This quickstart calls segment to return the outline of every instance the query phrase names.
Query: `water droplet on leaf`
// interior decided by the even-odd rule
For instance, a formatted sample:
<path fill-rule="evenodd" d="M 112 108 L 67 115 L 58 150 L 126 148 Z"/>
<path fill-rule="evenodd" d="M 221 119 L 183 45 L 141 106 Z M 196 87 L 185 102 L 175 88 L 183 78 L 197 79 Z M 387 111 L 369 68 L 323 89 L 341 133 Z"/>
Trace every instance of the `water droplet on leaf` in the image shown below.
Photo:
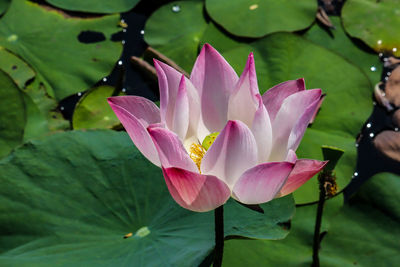
<path fill-rule="evenodd" d="M 172 11 L 176 13 L 179 12 L 180 12 L 181 8 L 179 5 L 173 5 L 172 7 Z"/>

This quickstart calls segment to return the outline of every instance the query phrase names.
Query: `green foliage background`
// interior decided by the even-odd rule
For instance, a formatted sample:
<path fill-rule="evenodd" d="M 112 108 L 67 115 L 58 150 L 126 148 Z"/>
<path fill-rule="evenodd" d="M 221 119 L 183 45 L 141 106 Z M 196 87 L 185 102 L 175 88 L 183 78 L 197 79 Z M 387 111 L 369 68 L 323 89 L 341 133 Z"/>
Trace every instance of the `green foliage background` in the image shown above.
<path fill-rule="evenodd" d="M 116 1 L 0 0 L 0 266 L 188 266 L 207 265 L 207 258 L 213 250 L 213 213 L 194 213 L 180 208 L 169 196 L 160 170 L 141 156 L 122 129 L 106 101 L 107 96 L 122 94 L 119 88 L 95 85 L 113 69 L 122 52 L 123 44 L 111 40 L 111 36 L 126 27 L 120 21 L 120 12 L 140 10 L 140 5 L 158 6 L 146 22 L 144 40 L 189 73 L 202 44 L 209 43 L 221 53 L 240 75 L 248 54 L 254 52 L 261 94 L 282 81 L 304 77 L 308 88 L 321 88 L 326 96 L 314 123 L 309 127 L 297 153 L 302 158 L 323 159 L 321 145 L 335 146 L 346 151 L 336 167 L 338 187 L 341 191 L 351 180 L 356 164 L 357 155 L 355 138 L 372 110 L 372 95 L 374 84 L 379 82 L 382 67 L 377 54 L 383 52 L 400 56 L 400 1 L 346 0 L 341 16 L 329 17 L 335 29 L 326 27 L 315 19 L 318 5 L 316 0 L 283 1 L 212 0 L 162 1 L 120 0 Z M 321 242 L 320 258 L 322 266 L 394 266 L 399 262 L 400 246 L 395 237 L 400 235 L 399 177 L 389 173 L 382 173 L 371 178 L 348 203 L 343 204 L 342 193 L 327 201 L 323 221 L 323 231 L 327 232 Z M 258 213 L 231 201 L 225 206 L 225 248 L 224 266 L 310 266 L 318 189 L 317 179 L 313 178 L 292 195 L 261 205 L 265 214 Z M 71 121 L 65 120 L 58 109 L 60 101 L 79 92 L 86 92 L 77 104 Z M 78 35 L 86 31 L 100 32 L 104 37 L 103 41 L 87 44 L 79 41 Z M 122 238 L 132 232 L 132 238 Z"/>

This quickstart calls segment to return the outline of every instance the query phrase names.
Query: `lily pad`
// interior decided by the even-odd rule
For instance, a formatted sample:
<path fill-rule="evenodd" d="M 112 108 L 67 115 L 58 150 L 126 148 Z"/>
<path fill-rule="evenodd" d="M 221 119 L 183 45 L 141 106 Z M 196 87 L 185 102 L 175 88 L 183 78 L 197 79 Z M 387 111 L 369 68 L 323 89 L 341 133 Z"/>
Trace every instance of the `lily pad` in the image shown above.
<path fill-rule="evenodd" d="M 200 43 L 200 47 L 201 47 L 206 43 L 208 43 L 212 45 L 218 52 L 222 53 L 229 50 L 236 48 L 241 42 L 244 42 L 244 38 L 240 38 L 230 35 L 213 22 L 211 21 L 208 25 L 201 39 Z"/>
<path fill-rule="evenodd" d="M 25 62 L 15 55 L 2 47 L 0 47 L 0 59 L 1 57 L 0 65 L 0 69 L 8 74 L 21 89 L 24 88 L 26 82 L 31 79 L 35 77 L 35 73 Z"/>
<path fill-rule="evenodd" d="M 9 5 L 11 0 L 0 0 L 0 15 L 2 15 L 7 9 Z"/>
<path fill-rule="evenodd" d="M 400 197 L 400 177 L 393 174 L 385 173 L 373 176 L 367 183 L 363 185 L 358 193 L 351 201 L 351 205 L 346 205 L 340 213 L 330 219 L 330 227 L 327 234 L 322 243 L 321 250 L 321 266 L 343 266 L 348 265 L 371 266 L 396 266 L 400 260 L 400 245 L 396 237 L 400 235 L 400 210 L 398 204 L 398 200 Z"/>
<path fill-rule="evenodd" d="M 169 194 L 160 169 L 149 162 L 135 149 L 126 132 L 103 131 L 76 131 L 54 134 L 41 140 L 29 142 L 19 148 L 10 156 L 0 161 L 0 225 L 0 265 L 31 266 L 163 266 L 196 266 L 207 256 L 214 246 L 214 225 L 213 212 L 197 213 L 186 210 L 177 205 Z M 286 223 L 294 213 L 293 197 L 287 196 L 262 205 L 265 214 L 258 213 L 240 205 L 234 201 L 229 201 L 225 207 L 225 236 L 243 236 L 255 238 L 280 239 L 288 234 Z"/>
<path fill-rule="evenodd" d="M 154 12 L 148 20 L 145 27 L 145 33 L 144 37 L 146 42 L 151 46 L 175 61 L 178 65 L 190 73 L 198 53 L 200 40 L 207 27 L 207 23 L 203 14 L 204 5 L 202 1 L 176 1 L 163 6 Z"/>
<path fill-rule="evenodd" d="M 234 35 L 246 37 L 262 37 L 268 34 L 276 32 L 285 31 L 290 32 L 304 29 L 311 25 L 315 18 L 317 7 L 317 2 L 313 0 L 299 0 L 295 1 L 287 0 L 282 0 L 278 1 L 272 0 L 255 1 L 243 0 L 222 0 L 218 1 L 210 0 L 206 0 L 206 9 L 211 18 L 217 23 Z"/>
<path fill-rule="evenodd" d="M 369 0 L 349 0 L 345 2 L 342 11 L 342 16 L 344 28 L 352 37 L 359 38 L 376 51 L 379 52 L 387 52 L 392 53 L 396 56 L 400 56 L 400 37 L 399 33 L 400 23 L 400 0 L 387 0 L 383 1 Z"/>
<path fill-rule="evenodd" d="M 7 12 L 0 20 L 0 45 L 17 55 L 30 65 L 37 75 L 38 79 L 44 84 L 49 95 L 55 97 L 59 100 L 73 94 L 87 89 L 111 71 L 122 50 L 122 45 L 111 41 L 110 36 L 118 30 L 119 14 L 93 18 L 82 18 L 72 17 L 59 11 L 26 0 L 13 0 Z M 99 32 L 106 40 L 94 43 L 81 43 L 77 37 L 83 32 Z"/>
<path fill-rule="evenodd" d="M 112 128 L 120 124 L 119 120 L 117 118 L 107 102 L 107 97 L 111 97 L 116 89 L 110 86 L 100 86 L 95 88 L 94 88 L 88 92 L 80 99 L 75 108 L 72 120 L 73 128 L 76 129 L 101 129 Z"/>
<path fill-rule="evenodd" d="M 45 0 L 49 3 L 53 5 L 62 9 L 74 11 L 90 12 L 95 13 L 117 13 L 124 12 L 128 11 L 134 7 L 140 0 L 111 0 L 113 1 L 105 0 L 101 1 L 95 0 L 87 0 L 83 1 L 75 0 Z"/>
<path fill-rule="evenodd" d="M 302 158 L 314 158 L 322 160 L 321 145 L 335 146 L 346 151 L 336 168 L 339 188 L 343 189 L 351 179 L 356 163 L 356 149 L 354 145 L 356 136 L 372 109 L 370 85 L 368 78 L 359 68 L 353 65 L 339 55 L 296 35 L 288 33 L 276 33 L 249 44 L 243 44 L 223 54 L 239 74 L 245 66 L 245 59 L 250 52 L 254 52 L 255 61 L 260 91 L 262 93 L 272 86 L 284 81 L 304 77 L 308 88 L 321 88 L 327 94 L 320 110 L 311 128 L 307 130 L 304 138 L 297 152 L 298 156 Z M 294 193 L 296 203 L 306 203 L 316 201 L 318 197 L 318 187 L 316 179 L 312 179 Z"/>
<path fill-rule="evenodd" d="M 23 139 L 26 120 L 26 113 L 23 96 L 16 84 L 13 81 L 7 74 L 0 70 L 0 157 L 2 157 L 9 153 L 13 148 L 21 143 Z"/>
<path fill-rule="evenodd" d="M 283 240 L 276 241 L 260 240 L 228 240 L 225 244 L 225 248 L 223 266 L 233 266 L 231 267 L 244 266 L 311 266 L 312 257 L 313 236 L 315 223 L 315 218 L 317 210 L 317 205 L 300 207 L 296 209 L 296 213 L 292 221 L 292 228 L 290 234 Z M 328 230 L 330 226 L 330 222 L 326 219 L 335 215 L 342 205 L 343 200 L 342 196 L 338 196 L 325 202 L 324 217 L 322 221 L 321 232 Z"/>
<path fill-rule="evenodd" d="M 362 47 L 347 35 L 344 30 L 339 17 L 331 16 L 330 19 L 335 28 L 332 30 L 324 28 L 321 24 L 314 24 L 304 35 L 305 38 L 338 54 L 342 56 L 349 61 L 360 68 L 369 78 L 371 82 L 371 87 L 380 81 L 382 69 L 382 64 L 379 59 L 378 55 L 367 47 Z"/>
<path fill-rule="evenodd" d="M 322 240 L 319 256 L 321 266 L 396 266 L 400 259 L 399 253 L 400 246 L 396 237 L 400 235 L 400 210 L 398 204 L 398 200 L 400 196 L 400 177 L 395 175 L 386 173 L 376 175 L 363 185 L 351 203 L 339 209 L 338 200 L 332 199 L 327 201 L 324 210 L 322 232 L 327 231 Z M 261 265 L 282 266 L 310 266 L 312 262 L 312 244 L 316 210 L 316 205 L 298 208 L 292 223 L 292 229 L 287 238 L 281 241 L 234 240 L 225 243 L 224 266 L 257 266 Z"/>

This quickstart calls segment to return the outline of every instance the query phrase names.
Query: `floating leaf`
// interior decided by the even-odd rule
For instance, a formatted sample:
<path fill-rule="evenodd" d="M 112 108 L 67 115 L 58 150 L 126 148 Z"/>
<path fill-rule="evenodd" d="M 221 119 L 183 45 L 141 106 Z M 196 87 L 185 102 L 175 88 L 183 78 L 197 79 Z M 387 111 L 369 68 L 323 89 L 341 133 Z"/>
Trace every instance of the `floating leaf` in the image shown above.
<path fill-rule="evenodd" d="M 7 74 L 0 70 L 0 157 L 2 157 L 10 152 L 13 148 L 21 143 L 23 139 L 24 131 L 26 120 L 26 112 L 22 93 L 17 86 Z"/>
<path fill-rule="evenodd" d="M 120 124 L 118 118 L 117 118 L 107 102 L 107 98 L 112 96 L 116 88 L 109 86 L 101 86 L 94 88 L 88 92 L 80 99 L 75 108 L 72 120 L 73 128 L 76 129 L 91 129 L 112 128 Z"/>
<path fill-rule="evenodd" d="M 283 240 L 276 241 L 260 240 L 228 240 L 225 244 L 224 259 L 223 266 L 230 266 L 234 267 L 239 266 L 311 266 L 312 256 L 313 237 L 317 205 L 311 205 L 297 208 L 296 213 L 292 221 L 292 228 L 290 234 Z M 325 231 L 329 229 L 329 223 L 327 219 L 335 215 L 343 204 L 343 197 L 339 196 L 326 201 L 321 231 Z"/>
<path fill-rule="evenodd" d="M 19 148 L 10 156 L 0 161 L 0 237 L 0 266 L 54 266 L 67 265 L 96 266 L 100 265 L 115 266 L 196 266 L 207 256 L 214 246 L 214 223 L 213 212 L 203 213 L 195 213 L 182 208 L 174 202 L 168 191 L 159 168 L 153 165 L 137 151 L 125 132 L 104 131 L 74 131 L 55 134 L 38 141 L 32 141 Z M 225 205 L 225 236 L 243 236 L 256 238 L 279 239 L 284 237 L 289 233 L 285 224 L 294 213 L 294 204 L 291 195 L 262 205 L 263 214 L 250 210 L 231 200 Z"/>
<path fill-rule="evenodd" d="M 343 189 L 351 179 L 356 163 L 355 137 L 371 111 L 370 86 L 368 78 L 356 67 L 343 58 L 320 46 L 314 44 L 302 38 L 290 33 L 276 33 L 249 44 L 243 44 L 223 54 L 239 74 L 243 70 L 245 63 L 243 59 L 252 51 L 254 55 L 261 94 L 274 85 L 284 81 L 304 77 L 308 88 L 322 88 L 323 92 L 327 94 L 319 112 L 311 128 L 307 130 L 305 135 L 297 152 L 300 158 L 314 158 L 322 160 L 321 145 L 335 146 L 346 151 L 336 168 L 337 178 L 339 189 Z M 318 200 L 318 184 L 317 179 L 312 179 L 294 193 L 296 203 L 312 202 Z"/>
<path fill-rule="evenodd" d="M 262 37 L 271 33 L 283 31 L 296 31 L 307 28 L 314 21 L 317 10 L 317 2 L 313 0 L 299 0 L 295 1 L 287 0 L 282 0 L 278 1 L 274 0 L 255 1 L 243 0 L 221 0 L 217 1 L 211 0 L 206 0 L 206 9 L 211 18 L 217 23 L 234 35 L 246 37 Z"/>
<path fill-rule="evenodd" d="M 400 245 L 396 237 L 400 235 L 400 209 L 398 203 L 400 195 L 400 177 L 395 175 L 386 173 L 376 175 L 363 185 L 349 205 L 347 204 L 340 208 L 341 198 L 336 197 L 327 201 L 324 212 L 322 231 L 327 231 L 322 240 L 319 255 L 321 266 L 396 266 L 400 259 L 399 253 Z M 310 266 L 312 262 L 312 246 L 315 221 L 316 205 L 298 208 L 292 223 L 292 229 L 287 238 L 281 241 L 259 241 L 233 240 L 225 243 L 224 266 L 256 266 L 260 265 L 283 266 Z"/>
<path fill-rule="evenodd" d="M 400 245 L 396 237 L 400 235 L 400 209 L 398 205 L 398 200 L 400 197 L 400 177 L 393 174 L 383 173 L 370 178 L 360 189 L 356 196 L 351 201 L 351 205 L 344 206 L 341 212 L 329 219 L 330 223 L 328 233 L 322 242 L 320 254 L 321 260 L 321 266 L 342 266 L 346 265 L 369 266 L 396 266 L 400 260 Z"/>
<path fill-rule="evenodd" d="M 400 23 L 399 9 L 400 5 L 400 0 L 387 0 L 383 1 L 371 0 L 349 0 L 345 2 L 342 11 L 342 17 L 345 30 L 353 37 L 361 39 L 368 45 L 378 52 L 388 52 L 392 53 L 396 56 L 400 56 L 400 37 L 399 33 Z"/>
<path fill-rule="evenodd" d="M 0 0 L 0 15 L 2 15 L 7 9 L 11 1 L 12 0 Z"/>
<path fill-rule="evenodd" d="M 8 74 L 21 89 L 24 87 L 26 82 L 31 79 L 35 76 L 35 72 L 22 60 L 18 57 L 2 47 L 0 47 L 0 59 L 1 57 L 0 65 L 0 69 Z"/>
<path fill-rule="evenodd" d="M 360 68 L 369 78 L 371 82 L 371 86 L 379 82 L 382 70 L 382 65 L 377 54 L 376 53 L 372 53 L 358 44 L 347 35 L 344 30 L 339 17 L 329 17 L 335 28 L 334 30 L 329 30 L 318 24 L 314 24 L 304 35 L 305 38 L 342 56 L 349 61 Z"/>
<path fill-rule="evenodd" d="M 113 1 L 105 0 L 101 1 L 97 0 L 87 0 L 83 1 L 77 0 L 45 0 L 49 3 L 55 6 L 66 10 L 87 12 L 98 13 L 116 13 L 129 11 L 131 9 L 140 1 L 138 0 L 111 0 Z"/>
<path fill-rule="evenodd" d="M 204 4 L 200 1 L 177 1 L 165 5 L 154 12 L 148 20 L 145 27 L 145 33 L 144 37 L 146 42 L 150 45 L 176 62 L 182 68 L 189 72 L 192 68 L 198 53 L 199 42 L 202 36 L 207 27 L 207 23 L 204 17 L 203 12 Z"/>
<path fill-rule="evenodd" d="M 119 15 L 112 15 L 94 18 L 81 18 L 71 17 L 59 11 L 51 9 L 29 1 L 21 0 L 13 0 L 7 12 L 0 20 L 0 45 L 19 56 L 31 66 L 37 74 L 37 78 L 44 84 L 49 95 L 54 96 L 59 100 L 65 97 L 87 89 L 111 71 L 121 52 L 122 45 L 110 41 L 110 36 L 118 30 L 117 26 L 119 19 Z M 105 41 L 93 43 L 81 43 L 77 37 L 83 32 L 97 32 L 105 37 Z"/>
<path fill-rule="evenodd" d="M 242 41 L 243 43 L 243 38 L 233 37 L 235 36 L 230 36 L 225 32 L 222 31 L 218 25 L 211 21 L 208 25 L 201 39 L 200 44 L 201 48 L 205 43 L 208 43 L 212 45 L 218 52 L 222 53 L 229 50 L 236 48 Z"/>

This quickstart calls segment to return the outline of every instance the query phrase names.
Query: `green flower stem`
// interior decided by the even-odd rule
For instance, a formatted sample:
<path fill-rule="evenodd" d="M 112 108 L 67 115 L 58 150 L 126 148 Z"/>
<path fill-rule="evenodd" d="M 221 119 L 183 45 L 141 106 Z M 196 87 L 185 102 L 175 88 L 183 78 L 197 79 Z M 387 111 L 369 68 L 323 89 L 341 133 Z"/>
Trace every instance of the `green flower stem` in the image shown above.
<path fill-rule="evenodd" d="M 215 251 L 214 258 L 213 267 L 220 267 L 222 264 L 223 255 L 224 243 L 224 228 L 223 209 L 223 205 L 214 210 L 215 218 Z"/>
<path fill-rule="evenodd" d="M 319 189 L 320 191 L 318 204 L 317 211 L 315 227 L 314 233 L 313 248 L 313 261 L 312 266 L 314 267 L 318 267 L 320 266 L 319 259 L 320 237 L 320 231 L 322 220 L 323 211 L 326 195 L 326 193 L 324 185 L 325 181 L 324 176 L 325 176 L 323 171 L 320 175 L 319 180 Z"/>

